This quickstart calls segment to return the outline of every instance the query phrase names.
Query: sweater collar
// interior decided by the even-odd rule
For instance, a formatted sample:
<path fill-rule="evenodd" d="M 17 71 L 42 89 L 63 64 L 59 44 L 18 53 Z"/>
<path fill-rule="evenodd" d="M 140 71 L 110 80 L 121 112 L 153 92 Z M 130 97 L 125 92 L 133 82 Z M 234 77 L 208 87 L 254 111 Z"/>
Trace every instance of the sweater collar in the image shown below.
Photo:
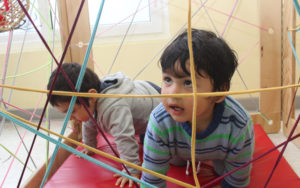
<path fill-rule="evenodd" d="M 211 122 L 207 128 L 203 131 L 198 133 L 197 131 L 196 135 L 196 139 L 202 139 L 210 135 L 218 126 L 220 121 L 221 121 L 222 115 L 224 111 L 225 107 L 225 101 L 224 99 L 221 103 L 217 103 L 215 106 L 214 112 L 214 116 Z M 183 122 L 185 123 L 181 123 L 181 125 L 186 132 L 191 136 L 192 130 L 192 125 L 188 122 Z"/>

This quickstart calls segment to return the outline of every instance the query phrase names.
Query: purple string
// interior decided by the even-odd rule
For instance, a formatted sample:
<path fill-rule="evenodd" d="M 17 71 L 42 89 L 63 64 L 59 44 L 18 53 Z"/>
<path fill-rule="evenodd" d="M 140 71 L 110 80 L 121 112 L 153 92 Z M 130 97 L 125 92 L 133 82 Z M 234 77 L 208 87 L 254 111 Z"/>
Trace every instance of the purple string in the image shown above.
<path fill-rule="evenodd" d="M 208 187 L 221 180 L 227 176 L 228 176 L 240 169 L 259 159 L 274 151 L 280 147 L 284 145 L 290 141 L 291 141 L 299 137 L 300 137 L 300 133 L 299 132 L 296 136 L 292 137 L 288 140 L 287 140 L 271 149 L 255 158 L 251 160 L 237 168 L 217 178 L 202 186 L 201 187 L 203 188 Z"/>
<path fill-rule="evenodd" d="M 45 40 L 39 31 L 28 13 L 26 9 L 20 1 L 21 0 L 17 0 L 20 5 L 23 11 L 26 15 L 34 27 L 41 39 L 44 44 L 57 64 L 58 64 L 58 68 L 59 70 L 63 62 L 67 49 L 69 45 L 76 25 L 85 0 L 82 0 L 80 7 L 73 26 L 71 31 L 62 56 L 59 65 L 57 61 L 50 49 Z M 53 90 L 55 82 L 57 78 L 59 71 L 58 71 L 55 76 L 54 80 L 49 91 L 49 94 L 47 95 L 47 99 L 38 125 L 37 130 L 39 130 L 43 118 Z M 37 135 L 35 133 L 29 152 L 27 158 L 22 171 L 21 176 L 19 180 L 18 185 L 17 187 L 21 187 L 20 186 L 25 170 L 26 169 L 29 157 L 31 154 Z"/>
<path fill-rule="evenodd" d="M 85 0 L 82 0 L 79 10 L 74 21 L 74 23 L 70 32 L 70 34 L 66 43 L 66 46 L 62 55 L 60 63 L 59 64 L 47 43 L 40 32 L 37 28 L 27 11 L 21 2 L 18 0 L 18 2 L 26 15 L 34 27 L 42 41 L 57 65 L 58 65 L 57 70 L 58 70 L 55 76 L 52 84 L 49 90 L 45 106 L 42 113 L 41 118 L 38 125 L 37 130 L 39 130 L 41 124 L 41 120 L 42 120 L 45 113 L 45 110 L 49 101 L 59 72 L 61 72 L 67 81 L 73 92 L 77 92 L 74 86 L 65 73 L 61 68 L 61 66 L 71 40 L 76 25 Z M 112 146 L 107 138 L 103 132 L 100 128 L 97 122 L 93 116 L 89 111 L 87 106 L 83 100 L 79 96 L 78 98 L 79 102 L 83 105 L 86 110 L 99 131 L 111 149 L 115 155 L 119 158 L 118 154 Z M 18 186 L 19 188 L 28 161 L 28 157 L 27 157 L 19 182 Z M 35 134 L 28 156 L 30 156 L 36 137 L 36 135 Z M 124 164 L 122 164 L 124 168 L 129 175 L 131 175 L 130 173 Z M 138 187 L 138 186 L 135 181 L 136 186 Z"/>
<path fill-rule="evenodd" d="M 239 0 L 236 0 L 236 1 L 232 10 L 228 18 L 224 28 L 223 29 L 222 34 L 221 32 L 220 36 L 223 37 L 223 35 L 228 25 L 230 20 L 231 20 L 233 13 L 237 5 L 238 1 Z"/>
<path fill-rule="evenodd" d="M 297 126 L 300 119 L 300 114 L 299 114 L 297 119 L 290 133 L 289 134 L 289 135 L 286 142 L 279 155 L 271 172 L 270 175 L 267 180 L 264 187 L 268 187 L 267 186 L 271 179 L 273 174 L 279 163 L 288 144 L 291 140 L 291 138 L 293 134 L 296 129 Z"/>

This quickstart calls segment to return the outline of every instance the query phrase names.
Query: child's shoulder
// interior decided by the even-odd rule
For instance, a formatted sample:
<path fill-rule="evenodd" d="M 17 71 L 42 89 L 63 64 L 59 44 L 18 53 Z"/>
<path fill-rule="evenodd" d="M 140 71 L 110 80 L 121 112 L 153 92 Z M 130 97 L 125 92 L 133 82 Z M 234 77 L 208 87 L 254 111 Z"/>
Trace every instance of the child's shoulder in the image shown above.
<path fill-rule="evenodd" d="M 229 120 L 233 126 L 236 126 L 240 128 L 246 128 L 249 122 L 252 122 L 251 117 L 245 108 L 235 99 L 229 96 L 227 96 L 224 101 L 225 105 L 223 116 L 224 121 L 226 118 L 228 122 Z"/>
<path fill-rule="evenodd" d="M 230 114 L 238 116 L 242 118 L 248 118 L 250 117 L 248 112 L 247 111 L 237 100 L 230 96 L 227 96 L 224 101 L 225 103 L 225 111 L 223 112 L 227 113 L 231 113 Z"/>
<path fill-rule="evenodd" d="M 159 104 L 153 109 L 152 114 L 155 118 L 156 118 L 163 115 L 163 116 L 168 114 L 168 113 L 165 108 L 163 104 L 161 103 Z"/>
<path fill-rule="evenodd" d="M 155 108 L 154 108 L 151 114 L 151 121 L 155 122 L 157 124 L 162 124 L 164 121 L 164 124 L 168 122 L 174 121 L 171 117 L 169 113 L 166 110 L 162 103 L 161 103 Z"/>

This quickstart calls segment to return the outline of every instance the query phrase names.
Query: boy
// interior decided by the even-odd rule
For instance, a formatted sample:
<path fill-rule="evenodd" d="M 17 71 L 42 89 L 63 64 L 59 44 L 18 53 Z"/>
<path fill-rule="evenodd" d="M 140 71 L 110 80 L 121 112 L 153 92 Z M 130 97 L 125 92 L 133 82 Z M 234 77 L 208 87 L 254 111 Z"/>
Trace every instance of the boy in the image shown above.
<path fill-rule="evenodd" d="M 91 98 L 81 97 L 86 104 L 91 114 L 93 114 L 101 130 L 113 136 L 121 159 L 128 161 L 140 166 L 139 151 L 139 144 L 135 138 L 135 134 L 143 136 L 145 132 L 149 116 L 151 112 L 159 103 L 161 99 L 155 98 Z M 160 88 L 152 83 L 144 81 L 133 81 L 122 73 L 108 75 L 99 80 L 98 76 L 91 70 L 87 68 L 81 86 L 80 92 L 111 94 L 124 94 L 147 95 L 160 94 Z M 85 108 L 77 99 L 72 113 L 69 119 L 73 120 L 83 122 L 82 131 L 84 144 L 97 148 L 97 129 Z M 51 95 L 50 102 L 53 107 L 63 113 L 67 112 L 71 100 L 71 96 L 67 96 Z M 75 87 L 81 67 L 78 63 L 64 63 L 61 67 Z M 66 91 L 72 91 L 71 88 L 61 72 L 60 72 L 53 90 Z M 123 187 L 128 181 L 128 179 L 115 174 L 114 177 L 119 177 L 115 185 Z M 139 178 L 140 172 L 133 168 L 126 166 L 132 176 Z M 52 72 L 47 87 L 49 90 L 57 71 L 57 69 Z M 84 149 L 84 154 L 93 154 Z M 129 183 L 130 188 L 133 182 L 131 179 Z"/>
<path fill-rule="evenodd" d="M 235 100 L 229 96 L 223 96 L 219 97 L 197 97 L 196 125 L 196 149 L 195 154 L 196 162 L 203 161 L 212 161 L 215 170 L 218 175 L 223 175 L 232 170 L 251 160 L 254 148 L 254 135 L 252 121 L 245 109 Z M 169 164 L 178 165 L 182 165 L 191 160 L 191 142 L 193 101 L 193 97 L 162 98 L 162 104 L 160 104 L 152 111 L 145 136 L 144 149 L 144 158 L 143 167 L 161 173 L 166 174 L 169 168 Z M 237 60 L 234 53 L 224 41 L 211 32 L 193 29 L 192 32 L 192 40 L 195 66 L 197 90 L 198 93 L 218 91 L 228 91 L 230 87 L 230 80 L 237 66 Z M 162 69 L 162 94 L 169 94 L 190 93 L 193 91 L 190 73 L 189 51 L 187 37 L 187 30 L 180 35 L 166 48 L 161 57 L 160 62 Z M 251 164 L 224 178 L 221 185 L 223 187 L 243 187 L 248 186 Z M 158 187 L 166 187 L 166 181 L 144 172 L 143 172 L 142 176 L 142 180 Z"/>

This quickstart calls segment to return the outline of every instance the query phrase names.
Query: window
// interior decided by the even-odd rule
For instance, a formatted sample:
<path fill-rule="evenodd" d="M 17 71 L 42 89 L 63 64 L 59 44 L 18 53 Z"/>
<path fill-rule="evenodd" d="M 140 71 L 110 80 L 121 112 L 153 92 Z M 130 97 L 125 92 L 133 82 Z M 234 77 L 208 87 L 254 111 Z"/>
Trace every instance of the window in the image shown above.
<path fill-rule="evenodd" d="M 106 0 L 103 9 L 98 27 L 95 42 L 100 36 L 102 39 L 106 37 L 123 36 L 130 26 L 130 29 L 128 35 L 155 34 L 159 34 L 162 36 L 169 34 L 168 21 L 168 7 L 167 0 Z M 54 0 L 31 0 L 29 13 L 46 40 L 53 38 L 51 30 L 53 23 L 58 17 L 56 1 Z M 23 40 L 26 28 L 30 28 L 27 32 L 26 41 L 30 41 L 32 43 L 36 43 L 41 44 L 40 39 L 35 30 L 28 19 L 26 18 L 23 25 L 14 30 L 13 41 L 16 44 L 20 44 Z M 91 33 L 93 30 L 94 26 L 101 2 L 100 0 L 88 0 L 89 6 L 89 14 L 91 26 Z M 6 44 L 8 39 L 8 32 L 0 33 L 0 45 Z M 59 41 L 60 40 L 58 24 L 56 24 L 55 40 Z"/>
<path fill-rule="evenodd" d="M 139 34 L 160 33 L 164 31 L 164 25 L 168 23 L 167 12 L 167 1 L 163 0 L 110 0 L 105 2 L 98 29 L 97 36 L 101 35 L 105 36 L 109 36 L 124 35 L 130 25 L 130 31 L 129 35 L 135 34 Z M 99 5 L 94 5 L 94 4 L 99 4 L 101 2 L 93 0 L 89 0 L 89 6 L 91 29 L 92 29 L 95 22 L 98 10 Z"/>

